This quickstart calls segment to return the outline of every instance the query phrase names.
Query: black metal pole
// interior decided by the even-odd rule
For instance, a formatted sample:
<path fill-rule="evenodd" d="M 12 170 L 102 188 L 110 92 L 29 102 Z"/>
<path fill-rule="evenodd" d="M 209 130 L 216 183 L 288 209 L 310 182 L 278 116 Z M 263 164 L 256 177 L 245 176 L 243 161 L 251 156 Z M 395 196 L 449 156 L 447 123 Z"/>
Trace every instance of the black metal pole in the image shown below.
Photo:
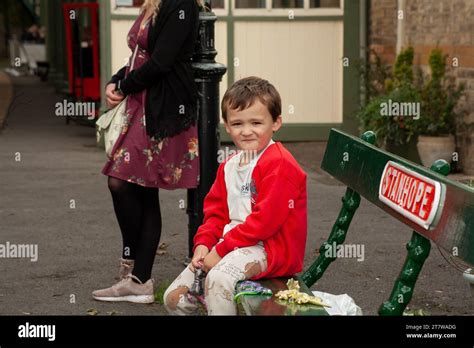
<path fill-rule="evenodd" d="M 219 106 L 220 102 L 219 91 L 219 84 L 227 70 L 225 66 L 215 61 L 217 53 L 214 46 L 214 25 L 217 18 L 212 11 L 210 1 L 206 1 L 206 9 L 200 11 L 200 21 L 199 36 L 195 54 L 193 60 L 193 66 L 195 73 L 195 81 L 198 87 L 199 96 L 198 101 L 198 133 L 200 168 L 200 183 L 196 189 L 189 189 L 187 195 L 187 213 L 189 217 L 188 232 L 188 256 L 192 257 L 193 238 L 198 228 L 203 222 L 203 202 L 215 179 L 218 166 L 217 160 L 220 141 L 219 134 Z"/>

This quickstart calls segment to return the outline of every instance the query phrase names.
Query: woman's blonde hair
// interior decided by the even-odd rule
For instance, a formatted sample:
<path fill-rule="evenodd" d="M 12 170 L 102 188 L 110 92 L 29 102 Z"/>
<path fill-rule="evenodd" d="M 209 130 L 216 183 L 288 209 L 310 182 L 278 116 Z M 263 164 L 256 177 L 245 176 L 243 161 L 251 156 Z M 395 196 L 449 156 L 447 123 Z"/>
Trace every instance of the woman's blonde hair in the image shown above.
<path fill-rule="evenodd" d="M 162 0 L 145 0 L 142 6 L 141 11 L 145 11 L 151 7 L 154 9 L 153 20 L 154 21 L 155 21 L 158 11 L 161 1 Z M 204 0 L 196 0 L 198 6 L 203 7 L 204 5 Z"/>
<path fill-rule="evenodd" d="M 142 6 L 141 11 L 142 12 L 144 12 L 151 7 L 154 8 L 154 12 L 153 14 L 152 21 L 154 24 L 158 13 L 159 6 L 161 2 L 161 0 L 145 0 Z"/>

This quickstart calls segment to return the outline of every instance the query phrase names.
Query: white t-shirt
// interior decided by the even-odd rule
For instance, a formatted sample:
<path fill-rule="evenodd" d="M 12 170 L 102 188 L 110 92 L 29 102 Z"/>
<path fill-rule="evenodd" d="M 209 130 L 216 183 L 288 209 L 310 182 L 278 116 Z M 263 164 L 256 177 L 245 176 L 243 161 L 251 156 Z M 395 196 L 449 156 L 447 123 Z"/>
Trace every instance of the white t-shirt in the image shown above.
<path fill-rule="evenodd" d="M 250 190 L 253 170 L 259 158 L 274 141 L 271 139 L 267 146 L 247 164 L 243 166 L 240 166 L 241 157 L 244 152 L 242 151 L 237 154 L 226 163 L 224 168 L 226 188 L 227 190 L 227 200 L 230 222 L 230 223 L 224 226 L 223 235 L 239 224 L 243 223 L 251 212 L 251 192 Z"/>

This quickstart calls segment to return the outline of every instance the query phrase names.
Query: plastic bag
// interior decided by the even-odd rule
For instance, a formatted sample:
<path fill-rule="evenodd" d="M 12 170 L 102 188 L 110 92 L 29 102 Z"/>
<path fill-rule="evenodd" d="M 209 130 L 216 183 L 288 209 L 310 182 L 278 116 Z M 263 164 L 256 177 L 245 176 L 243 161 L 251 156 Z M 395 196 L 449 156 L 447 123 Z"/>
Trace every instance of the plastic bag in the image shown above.
<path fill-rule="evenodd" d="M 313 295 L 320 298 L 331 307 L 326 309 L 329 315 L 353 316 L 358 315 L 362 315 L 362 311 L 360 307 L 356 305 L 355 301 L 351 297 L 346 294 L 339 295 L 335 295 L 319 291 L 312 291 Z"/>

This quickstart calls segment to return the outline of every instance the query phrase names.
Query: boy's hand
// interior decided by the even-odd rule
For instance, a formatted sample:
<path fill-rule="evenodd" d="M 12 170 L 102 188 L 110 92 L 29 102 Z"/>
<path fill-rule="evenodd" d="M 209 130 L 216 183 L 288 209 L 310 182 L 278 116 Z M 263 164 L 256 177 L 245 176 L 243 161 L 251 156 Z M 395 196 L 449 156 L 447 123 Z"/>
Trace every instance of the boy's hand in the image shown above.
<path fill-rule="evenodd" d="M 209 255 L 209 250 L 206 246 L 202 245 L 198 245 L 195 250 L 192 260 L 189 266 L 192 272 L 195 272 L 197 268 L 202 268 L 203 266 L 203 261 L 208 253 Z"/>
<path fill-rule="evenodd" d="M 215 247 L 212 248 L 212 249 L 204 259 L 204 262 L 203 269 L 206 273 L 210 271 L 222 258 L 220 257 L 216 251 Z"/>

